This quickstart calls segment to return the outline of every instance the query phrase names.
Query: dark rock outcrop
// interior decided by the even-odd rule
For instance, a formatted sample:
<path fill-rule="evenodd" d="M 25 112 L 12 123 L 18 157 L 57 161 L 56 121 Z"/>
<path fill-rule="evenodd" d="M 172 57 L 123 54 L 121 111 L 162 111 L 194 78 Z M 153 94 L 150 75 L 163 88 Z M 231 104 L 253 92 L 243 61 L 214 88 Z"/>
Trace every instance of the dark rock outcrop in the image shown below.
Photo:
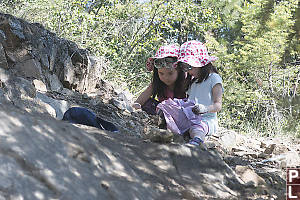
<path fill-rule="evenodd" d="M 0 13 L 0 66 L 3 68 L 8 70 L 14 74 L 25 78 L 42 80 L 46 85 L 49 90 L 56 90 L 60 88 L 53 88 L 51 82 L 55 79 L 59 80 L 63 87 L 75 90 L 82 93 L 94 92 L 102 86 L 101 79 L 103 71 L 108 61 L 103 58 L 98 58 L 91 56 L 87 50 L 78 48 L 76 44 L 70 41 L 58 37 L 53 33 L 43 28 L 42 25 L 30 23 L 14 17 L 13 16 Z"/>

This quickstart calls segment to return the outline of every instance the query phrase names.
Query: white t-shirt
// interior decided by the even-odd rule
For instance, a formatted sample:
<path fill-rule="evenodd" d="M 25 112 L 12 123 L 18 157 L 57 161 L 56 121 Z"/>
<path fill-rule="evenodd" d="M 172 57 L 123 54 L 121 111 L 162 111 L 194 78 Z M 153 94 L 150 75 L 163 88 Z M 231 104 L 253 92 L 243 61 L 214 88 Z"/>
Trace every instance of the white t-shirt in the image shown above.
<path fill-rule="evenodd" d="M 188 99 L 192 100 L 197 104 L 202 104 L 206 106 L 213 105 L 212 89 L 216 84 L 220 83 L 222 87 L 223 92 L 224 90 L 222 84 L 222 78 L 216 73 L 210 73 L 207 79 L 204 81 L 200 83 L 196 83 L 197 81 L 194 82 L 190 87 L 187 92 L 188 96 L 189 95 Z M 209 134 L 213 134 L 217 131 L 218 125 L 217 113 L 208 113 L 201 115 L 203 120 L 208 122 L 209 127 Z"/>

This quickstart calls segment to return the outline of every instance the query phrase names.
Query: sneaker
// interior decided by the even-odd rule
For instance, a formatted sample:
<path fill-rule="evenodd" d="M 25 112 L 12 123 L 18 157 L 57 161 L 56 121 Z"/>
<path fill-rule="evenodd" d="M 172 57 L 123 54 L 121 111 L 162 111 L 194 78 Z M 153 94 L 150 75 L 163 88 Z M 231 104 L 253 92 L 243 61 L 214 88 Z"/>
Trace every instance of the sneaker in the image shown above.
<path fill-rule="evenodd" d="M 189 141 L 189 145 L 190 144 L 198 146 L 202 143 L 204 142 L 198 137 L 195 137 Z"/>
<path fill-rule="evenodd" d="M 204 150 L 207 150 L 207 147 L 202 140 L 198 137 L 194 137 L 194 138 L 190 140 L 188 144 L 193 146 L 197 146 Z"/>

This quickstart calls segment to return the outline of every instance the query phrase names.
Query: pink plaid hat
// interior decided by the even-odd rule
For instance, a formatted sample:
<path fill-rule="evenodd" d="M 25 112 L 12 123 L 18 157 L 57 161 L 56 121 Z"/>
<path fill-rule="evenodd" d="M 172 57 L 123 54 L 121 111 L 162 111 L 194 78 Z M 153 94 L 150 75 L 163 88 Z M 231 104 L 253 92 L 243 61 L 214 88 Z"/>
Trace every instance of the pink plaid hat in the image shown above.
<path fill-rule="evenodd" d="M 173 57 L 178 57 L 179 53 L 179 46 L 176 44 L 169 44 L 171 45 L 162 46 L 158 49 L 154 57 L 152 57 L 148 58 L 147 63 L 146 61 L 146 66 L 149 71 L 152 71 L 154 67 L 154 60 L 158 58 Z M 176 67 L 175 64 L 174 67 Z"/>
<path fill-rule="evenodd" d="M 204 44 L 198 41 L 192 40 L 194 41 L 189 41 L 182 44 L 180 48 L 180 51 L 178 60 L 176 64 L 177 64 L 180 62 L 186 63 L 192 66 L 193 67 L 202 67 L 218 59 L 216 58 L 218 57 L 210 56 L 209 55 L 207 49 Z"/>

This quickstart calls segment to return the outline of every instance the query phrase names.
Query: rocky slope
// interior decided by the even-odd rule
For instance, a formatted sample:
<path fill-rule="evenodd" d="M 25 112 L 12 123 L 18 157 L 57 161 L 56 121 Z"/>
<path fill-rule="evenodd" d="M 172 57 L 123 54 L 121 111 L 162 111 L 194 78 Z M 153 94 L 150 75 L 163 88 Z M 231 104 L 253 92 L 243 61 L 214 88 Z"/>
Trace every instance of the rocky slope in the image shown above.
<path fill-rule="evenodd" d="M 140 111 L 134 111 L 130 106 L 130 97 L 105 81 L 101 77 L 108 63 L 104 58 L 95 58 L 72 42 L 59 38 L 38 24 L 32 24 L 8 15 L 0 14 L 0 174 L 0 199 L 79 199 L 224 199 L 285 199 L 285 166 L 300 166 L 300 154 L 299 140 L 288 138 L 287 136 L 275 138 L 264 138 L 242 135 L 222 128 L 218 134 L 207 139 L 208 150 L 186 145 L 183 138 L 163 131 L 156 128 L 157 118 Z M 120 129 L 119 133 L 113 133 L 82 125 L 76 125 L 61 121 L 64 112 L 73 105 L 88 108 L 102 118 L 115 124 Z"/>

